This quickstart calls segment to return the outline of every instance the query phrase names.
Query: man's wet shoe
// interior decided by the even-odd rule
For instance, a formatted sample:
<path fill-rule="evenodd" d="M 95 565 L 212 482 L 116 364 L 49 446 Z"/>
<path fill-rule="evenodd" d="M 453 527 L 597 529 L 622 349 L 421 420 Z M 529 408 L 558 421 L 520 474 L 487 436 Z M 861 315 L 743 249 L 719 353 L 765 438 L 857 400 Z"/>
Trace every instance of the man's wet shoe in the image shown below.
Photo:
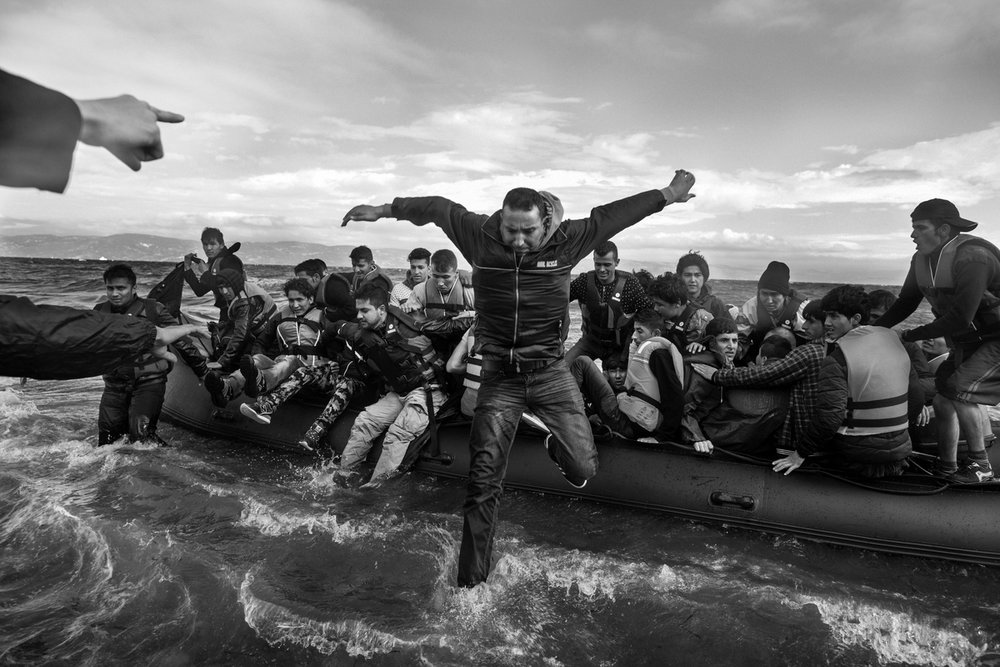
<path fill-rule="evenodd" d="M 246 355 L 241 358 L 240 365 L 240 369 L 245 381 L 244 391 L 248 396 L 256 398 L 266 391 L 265 381 L 263 375 L 253 362 L 253 358 L 249 355 Z"/>
<path fill-rule="evenodd" d="M 259 424 L 270 425 L 274 409 L 268 405 L 261 399 L 256 402 L 250 403 L 245 403 L 240 406 L 240 412 L 249 419 Z"/>
<path fill-rule="evenodd" d="M 960 483 L 980 483 L 990 481 L 994 479 L 994 474 L 989 462 L 969 461 L 967 464 L 961 467 L 955 472 L 948 476 L 949 481 Z"/>
<path fill-rule="evenodd" d="M 204 385 L 205 389 L 209 392 L 213 405 L 220 408 L 224 408 L 228 405 L 229 400 L 226 383 L 226 378 L 220 371 L 212 370 L 205 374 Z"/>
<path fill-rule="evenodd" d="M 327 431 L 326 426 L 318 422 L 314 422 L 307 430 L 297 444 L 303 450 L 314 453 L 319 450 L 325 438 Z"/>
<path fill-rule="evenodd" d="M 552 440 L 552 436 L 550 433 L 544 440 L 545 448 L 550 458 L 556 465 L 560 472 L 571 486 L 578 489 L 583 489 L 586 485 L 588 480 L 579 478 L 574 478 L 567 474 L 560 464 L 555 454 L 555 445 Z"/>

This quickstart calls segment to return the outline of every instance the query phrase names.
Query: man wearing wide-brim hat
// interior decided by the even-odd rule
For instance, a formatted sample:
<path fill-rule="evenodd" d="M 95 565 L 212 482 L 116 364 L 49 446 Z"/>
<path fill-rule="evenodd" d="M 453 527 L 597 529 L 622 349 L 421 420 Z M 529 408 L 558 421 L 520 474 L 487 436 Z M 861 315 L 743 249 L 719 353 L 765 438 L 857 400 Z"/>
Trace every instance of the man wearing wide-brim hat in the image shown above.
<path fill-rule="evenodd" d="M 994 478 L 985 450 L 983 426 L 980 405 L 996 405 L 1000 400 L 1000 250 L 989 241 L 966 233 L 976 228 L 978 223 L 962 218 L 955 204 L 941 198 L 921 202 L 911 214 L 913 241 L 917 247 L 898 300 L 875 324 L 891 328 L 913 313 L 924 297 L 928 300 L 935 318 L 931 323 L 901 332 L 901 339 L 906 342 L 945 337 L 949 344 L 950 356 L 937 370 L 936 383 L 939 392 L 933 402 L 939 428 L 938 433 L 940 472 L 958 482 L 984 482 Z M 968 443 L 968 460 L 958 469 L 957 446 L 960 428 Z"/>

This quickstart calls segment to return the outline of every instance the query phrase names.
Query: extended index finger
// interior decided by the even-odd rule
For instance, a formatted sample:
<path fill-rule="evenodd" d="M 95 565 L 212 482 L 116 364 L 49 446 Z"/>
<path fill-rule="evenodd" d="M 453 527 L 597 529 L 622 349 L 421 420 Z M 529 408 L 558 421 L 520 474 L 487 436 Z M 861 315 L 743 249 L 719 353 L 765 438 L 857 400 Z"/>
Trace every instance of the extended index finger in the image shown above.
<path fill-rule="evenodd" d="M 186 118 L 182 115 L 174 112 L 159 109 L 150 105 L 150 107 L 156 116 L 156 120 L 160 122 L 175 123 L 183 122 Z"/>

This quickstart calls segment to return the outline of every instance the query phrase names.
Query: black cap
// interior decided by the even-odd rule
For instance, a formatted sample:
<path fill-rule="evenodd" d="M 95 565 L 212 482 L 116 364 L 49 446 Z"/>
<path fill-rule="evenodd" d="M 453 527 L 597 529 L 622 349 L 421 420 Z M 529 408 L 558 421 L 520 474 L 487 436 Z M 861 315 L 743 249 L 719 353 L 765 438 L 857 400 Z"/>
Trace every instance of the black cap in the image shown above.
<path fill-rule="evenodd" d="M 947 223 L 961 231 L 971 231 L 977 227 L 978 223 L 960 217 L 957 207 L 951 201 L 935 198 L 920 203 L 911 214 L 912 221 L 923 220 L 928 220 L 939 223 Z"/>

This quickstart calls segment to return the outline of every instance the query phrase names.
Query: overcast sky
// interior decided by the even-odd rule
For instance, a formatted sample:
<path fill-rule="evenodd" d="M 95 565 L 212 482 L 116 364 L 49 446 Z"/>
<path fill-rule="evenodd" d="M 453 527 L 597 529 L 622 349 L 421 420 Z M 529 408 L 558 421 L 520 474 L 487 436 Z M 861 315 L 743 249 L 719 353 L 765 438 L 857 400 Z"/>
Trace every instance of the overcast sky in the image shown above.
<path fill-rule="evenodd" d="M 444 246 L 443 235 L 393 220 L 339 227 L 339 219 L 353 204 L 390 202 L 393 196 L 440 194 L 486 214 L 496 209 L 506 190 L 523 184 L 560 195 L 570 217 L 585 216 L 594 205 L 667 184 L 677 167 L 697 174 L 696 200 L 669 208 L 616 237 L 623 258 L 668 263 L 691 248 L 703 251 L 718 278 L 756 278 L 770 258 L 788 262 L 794 280 L 901 283 L 910 253 L 909 213 L 919 200 L 948 198 L 994 242 L 1000 242 L 1000 17 L 995 0 L 695 0 L 509 2 L 502 0 L 280 0 L 126 0 L 89 3 L 6 0 L 0 6 L 0 67 L 81 99 L 127 93 L 187 116 L 186 123 L 162 128 L 167 158 L 144 166 L 137 176 L 100 149 L 80 145 L 66 195 L 0 188 L 0 226 L 4 235 L 52 232 L 102 235 L 130 231 L 196 239 L 203 225 L 221 226 L 230 240 L 298 240 L 374 247 Z"/>

